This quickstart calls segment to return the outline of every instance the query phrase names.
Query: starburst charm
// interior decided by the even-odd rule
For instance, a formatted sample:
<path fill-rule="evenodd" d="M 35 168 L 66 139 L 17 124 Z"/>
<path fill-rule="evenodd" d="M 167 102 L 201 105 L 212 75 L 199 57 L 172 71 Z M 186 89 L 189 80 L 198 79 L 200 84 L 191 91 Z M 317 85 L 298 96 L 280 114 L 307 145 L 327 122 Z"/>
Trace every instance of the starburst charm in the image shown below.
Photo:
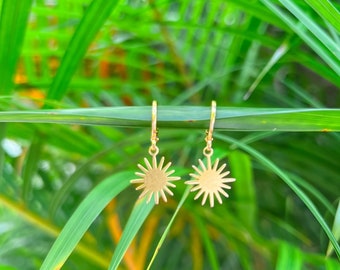
<path fill-rule="evenodd" d="M 170 176 L 176 171 L 171 169 L 168 173 L 167 171 L 171 164 L 171 162 L 167 163 L 163 168 L 164 161 L 164 157 L 162 157 L 158 166 L 157 163 L 156 155 L 152 155 L 152 166 L 146 157 L 144 160 L 146 168 L 139 164 L 137 165 L 142 172 L 136 172 L 135 174 L 142 178 L 132 180 L 129 182 L 133 183 L 140 184 L 136 189 L 137 190 L 143 189 L 142 193 L 140 194 L 139 198 L 146 196 L 148 196 L 147 203 L 149 203 L 153 195 L 155 203 L 158 204 L 160 195 L 166 203 L 167 199 L 165 192 L 172 196 L 173 194 L 169 187 L 177 187 L 172 183 L 170 182 L 180 180 L 180 177 Z"/>
<path fill-rule="evenodd" d="M 214 207 L 214 197 L 216 197 L 218 202 L 222 205 L 222 199 L 220 193 L 228 198 L 229 196 L 224 189 L 231 189 L 231 187 L 225 183 L 233 182 L 237 179 L 233 178 L 225 178 L 230 173 L 229 171 L 223 172 L 223 171 L 227 164 L 224 164 L 218 168 L 219 160 L 218 158 L 212 167 L 210 155 L 206 155 L 207 159 L 207 167 L 200 158 L 199 160 L 200 169 L 194 165 L 192 166 L 197 173 L 198 174 L 193 173 L 189 175 L 194 179 L 184 183 L 194 186 L 191 188 L 191 192 L 199 190 L 199 191 L 194 198 L 195 200 L 199 198 L 203 193 L 202 205 L 204 205 L 209 195 L 210 207 Z"/>

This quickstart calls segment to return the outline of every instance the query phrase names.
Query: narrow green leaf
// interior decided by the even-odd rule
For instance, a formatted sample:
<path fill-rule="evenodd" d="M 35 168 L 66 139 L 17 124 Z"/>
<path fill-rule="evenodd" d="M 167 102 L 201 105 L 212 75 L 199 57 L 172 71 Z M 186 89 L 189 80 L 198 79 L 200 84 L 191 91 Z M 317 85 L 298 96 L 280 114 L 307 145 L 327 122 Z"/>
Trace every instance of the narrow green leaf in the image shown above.
<path fill-rule="evenodd" d="M 113 150 L 112 147 L 101 152 L 92 157 L 87 159 L 85 163 L 78 167 L 76 171 L 69 177 L 58 191 L 54 195 L 50 205 L 49 211 L 50 217 L 54 217 L 57 211 L 62 204 L 65 200 L 71 189 L 74 185 L 76 181 L 80 179 L 82 175 L 86 173 L 90 167 L 90 165 L 94 163 L 103 156 L 107 154 L 108 152 Z"/>
<path fill-rule="evenodd" d="M 240 71 L 238 78 L 236 80 L 237 85 L 238 89 L 245 89 L 250 86 L 249 85 L 250 80 L 254 77 L 254 68 L 256 65 L 258 61 L 258 59 L 261 54 L 260 52 L 262 47 L 260 43 L 254 41 L 252 42 L 251 42 L 247 50 L 247 51 L 244 62 L 243 61 L 243 66 Z M 256 28 L 257 27 L 256 31 L 260 34 L 265 34 L 268 26 L 267 24 L 261 23 L 259 21 L 259 23 L 258 27 L 255 23 Z M 239 103 L 242 102 L 242 99 L 245 99 L 243 94 L 239 90 L 233 99 L 235 103 Z M 253 24 L 250 24 L 249 28 L 253 28 Z"/>
<path fill-rule="evenodd" d="M 204 89 L 210 82 L 211 84 L 212 78 L 210 77 L 206 79 L 203 79 L 197 83 L 190 87 L 186 89 L 187 90 L 182 92 L 184 93 L 179 94 L 171 103 L 171 105 L 179 105 L 190 99 L 190 98 L 198 93 Z"/>
<path fill-rule="evenodd" d="M 77 68 L 81 60 L 84 56 L 90 44 L 104 23 L 118 4 L 119 0 L 93 0 L 86 10 L 78 27 L 77 28 L 63 57 L 59 68 L 47 95 L 47 100 L 60 100 L 66 92 L 71 79 Z"/>
<path fill-rule="evenodd" d="M 298 270 L 302 269 L 303 261 L 302 255 L 299 250 L 294 246 L 288 244 L 288 243 L 283 242 L 280 244 L 278 257 L 275 270 L 288 270 L 286 269 L 293 270 Z"/>
<path fill-rule="evenodd" d="M 340 70 L 339 59 L 336 59 L 333 54 L 332 56 L 327 49 L 320 44 L 316 39 L 311 36 L 309 32 L 307 32 L 305 28 L 301 28 L 301 24 L 299 23 L 277 7 L 272 1 L 266 0 L 260 0 L 266 6 L 292 29 L 295 33 L 323 59 L 340 77 Z"/>
<path fill-rule="evenodd" d="M 308 131 L 331 132 L 340 131 L 340 109 L 327 109 L 323 108 L 313 109 L 285 109 L 263 108 L 218 108 L 215 129 L 242 131 Z M 151 107 L 130 107 L 120 107 L 102 108 L 80 109 L 51 110 L 35 111 L 22 111 L 0 112 L 0 122 L 53 123 L 71 124 L 92 125 L 102 125 L 136 127 L 150 127 Z M 158 127 L 186 128 L 207 128 L 210 117 L 210 107 L 183 106 L 181 107 L 169 106 L 159 106 L 158 111 Z"/>
<path fill-rule="evenodd" d="M 9 94 L 12 90 L 14 84 L 13 81 L 16 69 L 16 67 L 20 54 L 21 48 L 26 30 L 27 22 L 30 11 L 32 0 L 3 0 L 1 5 L 0 24 L 0 94 L 3 95 Z"/>
<path fill-rule="evenodd" d="M 326 21 L 329 22 L 340 34 L 340 13 L 338 9 L 334 7 L 332 3 L 330 1 L 326 0 L 304 0 Z"/>
<path fill-rule="evenodd" d="M 164 231 L 156 247 L 153 255 L 151 259 L 147 268 L 147 270 L 149 270 L 151 267 L 161 247 L 165 240 L 166 236 L 167 236 L 174 221 L 178 213 L 188 196 L 190 192 L 190 187 L 188 186 L 183 194 L 181 199 L 177 206 L 177 207 L 170 221 Z"/>
<path fill-rule="evenodd" d="M 56 214 L 59 208 L 63 203 L 72 189 L 76 182 L 80 179 L 82 175 L 86 173 L 90 167 L 91 164 L 95 163 L 102 158 L 111 152 L 118 149 L 122 149 L 128 145 L 130 145 L 132 141 L 135 143 L 141 143 L 145 141 L 145 136 L 144 132 L 140 133 L 135 134 L 137 135 L 132 135 L 125 138 L 114 144 L 110 147 L 97 153 L 91 157 L 87 159 L 84 163 L 80 165 L 74 173 L 66 180 L 62 186 L 54 195 L 51 202 L 49 209 L 49 215 L 53 218 Z M 170 132 L 168 135 L 173 137 Z"/>
<path fill-rule="evenodd" d="M 302 245 L 303 244 L 305 244 L 307 246 L 312 244 L 312 241 L 306 236 L 305 236 L 304 232 L 300 230 L 293 225 L 289 223 L 285 220 L 280 217 L 274 216 L 270 214 L 265 217 L 272 222 L 277 228 L 281 228 L 287 234 L 294 237 L 300 241 Z"/>
<path fill-rule="evenodd" d="M 228 142 L 236 145 L 242 149 L 247 152 L 255 158 L 262 164 L 281 178 L 296 194 L 300 199 L 307 207 L 313 215 L 320 225 L 328 237 L 333 246 L 336 253 L 340 260 L 340 247 L 336 239 L 327 224 L 327 223 L 321 215 L 318 210 L 314 204 L 304 192 L 291 180 L 289 176 L 272 162 L 260 153 L 251 147 L 234 139 L 230 137 L 218 134 L 215 134 L 215 137 Z"/>
<path fill-rule="evenodd" d="M 290 30 L 284 24 L 284 23 L 276 18 L 275 15 L 254 1 L 240 0 L 229 0 L 230 4 L 237 6 L 238 8 L 242 10 L 247 14 L 253 15 L 261 20 L 265 21 L 277 26 L 282 29 L 286 31 Z"/>
<path fill-rule="evenodd" d="M 264 132 L 254 132 L 250 133 L 243 137 L 240 141 L 245 144 L 250 144 L 257 141 L 267 138 L 279 135 L 282 133 L 277 132 L 268 131 Z M 231 145 L 230 148 L 232 150 L 236 149 L 238 147 L 235 145 Z"/>
<path fill-rule="evenodd" d="M 200 237 L 202 238 L 204 245 L 208 258 L 210 265 L 210 269 L 215 270 L 217 270 L 221 269 L 219 265 L 217 251 L 214 246 L 212 242 L 211 236 L 210 236 L 204 223 L 200 217 L 199 215 L 192 215 L 195 219 L 195 223 L 199 232 L 200 232 Z"/>
<path fill-rule="evenodd" d="M 296 83 L 287 79 L 283 79 L 282 78 L 281 83 L 287 86 L 291 90 L 295 93 L 305 102 L 312 107 L 319 108 L 325 107 L 317 98 L 310 93 L 306 91 L 300 86 Z"/>
<path fill-rule="evenodd" d="M 289 0 L 280 0 L 280 1 L 295 17 L 299 19 L 299 21 L 303 23 L 306 28 L 317 38 L 318 38 L 321 43 L 328 48 L 330 52 L 334 55 L 335 55 L 337 60 L 340 60 L 340 50 L 339 45 L 334 42 L 326 32 L 315 22 L 314 22 L 312 18 L 310 18 L 306 12 L 299 8 L 300 7 L 293 2 L 295 1 Z"/>
<path fill-rule="evenodd" d="M 315 197 L 332 215 L 334 215 L 336 211 L 332 204 L 329 201 L 318 189 L 319 188 L 315 187 L 311 184 L 298 176 L 294 174 L 289 174 L 292 180 L 302 187 Z"/>
<path fill-rule="evenodd" d="M 340 238 L 340 203 L 339 201 L 338 205 L 334 220 L 333 224 L 332 231 L 336 239 L 339 240 Z M 330 256 L 334 250 L 334 248 L 331 242 L 329 242 L 327 250 L 327 256 Z"/>
<path fill-rule="evenodd" d="M 122 172 L 111 176 L 106 179 L 93 189 L 79 206 L 66 224 L 50 250 L 40 269 L 44 270 L 60 269 L 74 249 L 91 224 L 109 202 L 129 185 L 129 180 L 133 178 L 133 172 Z"/>
<path fill-rule="evenodd" d="M 252 84 L 247 92 L 242 99 L 247 100 L 261 81 L 264 77 L 277 62 L 286 54 L 289 48 L 288 42 L 286 41 L 284 41 L 274 53 L 271 58 L 267 63 L 263 69 L 261 71 L 255 80 Z"/>
<path fill-rule="evenodd" d="M 22 174 L 23 184 L 23 190 L 22 195 L 24 202 L 28 202 L 30 198 L 32 187 L 32 183 L 34 175 L 36 172 L 37 168 L 44 141 L 40 134 L 36 132 L 31 144 L 29 148 Z"/>
<path fill-rule="evenodd" d="M 138 200 L 132 212 L 126 225 L 125 225 L 123 233 L 119 242 L 116 248 L 112 257 L 110 265 L 108 269 L 110 270 L 117 269 L 124 256 L 124 255 L 130 244 L 148 216 L 152 209 L 154 205 L 154 201 L 152 200 L 148 203 L 146 203 L 146 198 Z"/>
<path fill-rule="evenodd" d="M 246 226 L 252 227 L 256 224 L 256 220 L 257 209 L 256 207 L 257 203 L 255 195 L 255 185 L 254 187 L 252 168 L 250 157 L 246 154 L 239 151 L 233 151 L 229 156 L 230 166 L 230 170 L 232 174 L 232 177 L 237 178 L 233 186 L 236 201 L 236 205 L 237 213 L 240 219 Z"/>
<path fill-rule="evenodd" d="M 2 179 L 2 175 L 4 162 L 5 160 L 5 154 L 4 149 L 1 144 L 0 147 L 0 179 Z M 6 135 L 6 123 L 1 123 L 0 126 L 0 142 L 2 142 Z"/>

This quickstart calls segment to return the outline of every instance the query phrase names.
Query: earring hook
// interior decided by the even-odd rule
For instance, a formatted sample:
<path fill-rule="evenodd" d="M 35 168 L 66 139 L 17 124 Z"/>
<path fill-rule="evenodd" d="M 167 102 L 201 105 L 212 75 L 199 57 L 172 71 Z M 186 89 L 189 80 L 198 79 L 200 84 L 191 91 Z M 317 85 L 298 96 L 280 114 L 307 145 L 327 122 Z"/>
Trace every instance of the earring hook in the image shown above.
<path fill-rule="evenodd" d="M 149 149 L 149 154 L 153 156 L 153 155 L 157 155 L 159 151 L 158 146 L 157 148 L 156 144 L 159 139 L 158 137 L 157 122 L 157 101 L 153 100 L 152 104 L 152 108 L 151 125 L 151 135 L 150 142 L 151 140 L 151 145 Z"/>
<path fill-rule="evenodd" d="M 214 99 L 211 104 L 211 108 L 210 121 L 209 130 L 206 131 L 207 136 L 206 134 L 205 140 L 207 143 L 207 144 L 203 151 L 204 155 L 209 156 L 211 156 L 213 153 L 212 145 L 213 137 L 213 133 L 216 116 L 216 102 Z"/>

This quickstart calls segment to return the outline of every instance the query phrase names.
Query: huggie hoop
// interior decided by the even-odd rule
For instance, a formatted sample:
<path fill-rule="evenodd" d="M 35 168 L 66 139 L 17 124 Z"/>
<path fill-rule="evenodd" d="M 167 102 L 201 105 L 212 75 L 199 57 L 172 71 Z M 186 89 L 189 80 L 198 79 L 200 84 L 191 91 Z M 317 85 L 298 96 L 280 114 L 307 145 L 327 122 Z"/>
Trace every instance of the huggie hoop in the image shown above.
<path fill-rule="evenodd" d="M 213 100 L 211 104 L 211 110 L 210 121 L 209 130 L 207 130 L 205 140 L 207 143 L 206 147 L 204 149 L 203 153 L 206 155 L 210 154 L 211 155 L 213 151 L 212 146 L 213 136 L 213 132 L 216 116 L 216 101 Z"/>
<path fill-rule="evenodd" d="M 151 145 L 149 149 L 149 154 L 153 156 L 153 155 L 157 155 L 159 151 L 158 147 L 156 146 L 157 142 L 160 139 L 156 136 L 158 135 L 157 126 L 157 101 L 154 100 L 152 103 L 152 110 L 151 123 L 152 121 L 151 128 L 151 135 L 150 142 L 151 140 Z"/>

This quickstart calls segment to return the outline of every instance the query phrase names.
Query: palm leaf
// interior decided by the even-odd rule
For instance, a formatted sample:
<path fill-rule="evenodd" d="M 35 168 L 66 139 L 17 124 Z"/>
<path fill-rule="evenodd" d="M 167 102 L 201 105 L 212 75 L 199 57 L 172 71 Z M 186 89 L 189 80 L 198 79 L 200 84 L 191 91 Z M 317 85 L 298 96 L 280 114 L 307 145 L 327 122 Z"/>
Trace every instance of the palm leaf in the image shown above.
<path fill-rule="evenodd" d="M 340 130 L 340 109 L 279 109 L 223 108 L 219 108 L 215 128 L 224 130 L 253 131 L 312 131 L 327 132 Z M 0 122 L 52 123 L 94 125 L 108 125 L 138 127 L 150 126 L 150 107 L 117 107 L 115 108 L 71 109 L 65 110 L 25 111 L 0 112 Z M 210 109 L 203 107 L 182 107 L 180 108 L 168 106 L 159 108 L 158 126 L 162 127 L 193 128 L 206 128 L 210 117 Z"/>

